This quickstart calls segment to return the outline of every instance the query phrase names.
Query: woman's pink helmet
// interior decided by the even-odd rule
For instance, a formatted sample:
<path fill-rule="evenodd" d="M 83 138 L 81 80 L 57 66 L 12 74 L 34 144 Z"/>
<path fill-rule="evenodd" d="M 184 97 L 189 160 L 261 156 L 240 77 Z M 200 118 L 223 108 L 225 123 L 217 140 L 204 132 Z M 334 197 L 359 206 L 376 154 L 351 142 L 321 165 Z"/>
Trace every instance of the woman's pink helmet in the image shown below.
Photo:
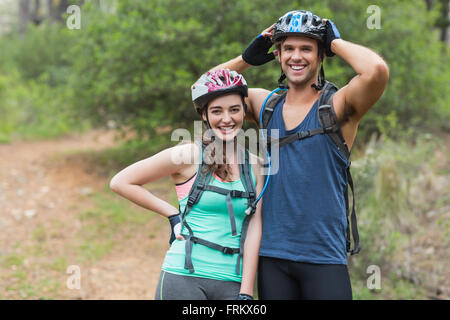
<path fill-rule="evenodd" d="M 217 97 L 225 94 L 234 93 L 240 94 L 244 97 L 248 97 L 248 89 L 247 84 L 243 76 L 235 71 L 231 71 L 227 69 L 219 69 L 214 71 L 203 74 L 195 84 L 192 89 L 192 100 L 197 112 L 201 115 L 202 110 L 208 102 Z"/>

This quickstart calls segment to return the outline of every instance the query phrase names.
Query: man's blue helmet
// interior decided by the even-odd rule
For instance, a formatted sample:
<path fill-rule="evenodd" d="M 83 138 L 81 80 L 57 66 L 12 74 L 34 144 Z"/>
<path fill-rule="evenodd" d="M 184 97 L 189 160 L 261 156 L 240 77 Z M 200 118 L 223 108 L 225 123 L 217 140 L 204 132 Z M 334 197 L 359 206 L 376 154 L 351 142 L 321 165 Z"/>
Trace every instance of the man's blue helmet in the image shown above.
<path fill-rule="evenodd" d="M 287 13 L 281 17 L 279 19 L 276 23 L 274 28 L 274 32 L 272 38 L 272 42 L 276 43 L 275 42 L 282 37 L 293 35 L 303 35 L 323 42 L 326 35 L 326 25 L 320 17 L 316 15 L 309 11 L 299 10 L 301 11 L 295 10 Z"/>

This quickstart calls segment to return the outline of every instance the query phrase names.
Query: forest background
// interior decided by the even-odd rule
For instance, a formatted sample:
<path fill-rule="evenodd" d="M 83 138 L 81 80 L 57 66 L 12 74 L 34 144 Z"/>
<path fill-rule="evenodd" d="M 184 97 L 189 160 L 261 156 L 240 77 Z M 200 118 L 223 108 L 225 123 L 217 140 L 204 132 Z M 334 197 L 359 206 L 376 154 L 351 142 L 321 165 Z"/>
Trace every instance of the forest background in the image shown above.
<path fill-rule="evenodd" d="M 178 142 L 170 139 L 172 131 L 177 128 L 193 129 L 193 120 L 198 120 L 191 103 L 190 87 L 202 73 L 216 65 L 239 55 L 255 36 L 289 10 L 305 9 L 335 22 L 343 39 L 372 48 L 385 59 L 390 69 L 390 81 L 383 96 L 361 121 L 352 157 L 352 166 L 362 247 L 362 253 L 349 259 L 355 299 L 450 299 L 449 253 L 450 197 L 449 186 L 450 106 L 449 83 L 450 5 L 448 0 L 408 1 L 315 0 L 289 1 L 249 0 L 189 0 L 113 0 L 109 1 L 33 0 L 2 0 L 0 4 L 0 145 L 13 147 L 19 141 L 47 141 L 102 130 L 113 132 L 121 143 L 83 156 L 93 171 L 100 170 L 104 185 L 117 170 Z M 31 224 L 30 243 L 44 251 L 28 250 L 24 238 L 0 246 L 0 298 L 74 298 L 65 285 L 67 267 L 72 264 L 91 266 L 114 253 L 120 238 L 103 234 L 98 226 L 102 223 L 120 233 L 126 224 L 164 229 L 162 219 L 140 218 L 155 215 L 141 210 L 112 195 L 106 188 L 87 194 L 95 209 L 74 208 L 76 219 L 94 230 L 88 235 L 80 232 L 78 240 L 55 256 L 44 250 L 50 243 L 52 226 Z M 243 74 L 251 87 L 275 88 L 280 72 L 279 63 L 273 62 L 261 67 L 252 67 Z M 324 65 L 326 78 L 341 87 L 356 74 L 340 57 L 326 58 Z M 173 188 L 165 181 L 161 187 L 173 205 L 177 203 Z M 373 287 L 370 276 L 381 269 L 381 285 Z M 147 231 L 147 244 L 160 241 L 156 235 Z M 46 277 L 28 277 L 27 271 L 37 269 Z M 10 230 L 22 227 L 14 222 L 3 227 Z M 0 188 L 12 190 L 14 185 L 5 183 Z M 11 209 L 0 213 L 6 216 L 18 211 Z M 97 246 L 86 246 L 86 242 L 101 243 Z M 67 10 L 73 4 L 80 10 Z M 42 262 L 31 266 L 32 259 Z M 82 298 L 93 298 L 86 292 Z"/>

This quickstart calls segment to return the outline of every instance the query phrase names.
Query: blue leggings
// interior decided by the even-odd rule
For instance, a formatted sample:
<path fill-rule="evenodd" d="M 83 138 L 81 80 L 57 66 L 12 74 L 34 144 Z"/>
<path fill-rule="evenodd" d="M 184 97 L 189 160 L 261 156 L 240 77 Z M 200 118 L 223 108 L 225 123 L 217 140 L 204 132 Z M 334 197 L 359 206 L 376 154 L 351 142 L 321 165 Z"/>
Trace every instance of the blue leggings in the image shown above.
<path fill-rule="evenodd" d="M 346 265 L 328 264 L 313 264 L 259 256 L 258 289 L 259 299 L 264 300 L 352 300 L 352 290 L 348 270 Z"/>

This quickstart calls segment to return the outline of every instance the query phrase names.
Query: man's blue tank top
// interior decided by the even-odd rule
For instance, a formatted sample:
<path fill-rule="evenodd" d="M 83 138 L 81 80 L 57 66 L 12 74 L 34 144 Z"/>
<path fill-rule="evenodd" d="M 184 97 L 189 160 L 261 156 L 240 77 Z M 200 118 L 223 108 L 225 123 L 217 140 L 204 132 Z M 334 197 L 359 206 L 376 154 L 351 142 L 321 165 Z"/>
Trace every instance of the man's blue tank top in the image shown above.
<path fill-rule="evenodd" d="M 346 172 L 349 163 L 328 135 L 320 134 L 302 140 L 298 140 L 281 147 L 279 151 L 279 168 L 278 173 L 272 175 L 263 199 L 262 213 L 263 217 L 263 231 L 260 251 L 260 255 L 294 261 L 321 264 L 347 264 L 345 234 L 347 226 L 346 208 L 344 194 L 347 185 Z M 291 130 L 286 130 L 282 114 L 284 103 L 283 98 L 276 108 L 268 125 L 268 129 L 279 129 L 279 137 L 296 132 L 319 128 L 317 101 L 301 123 L 295 128 Z"/>

